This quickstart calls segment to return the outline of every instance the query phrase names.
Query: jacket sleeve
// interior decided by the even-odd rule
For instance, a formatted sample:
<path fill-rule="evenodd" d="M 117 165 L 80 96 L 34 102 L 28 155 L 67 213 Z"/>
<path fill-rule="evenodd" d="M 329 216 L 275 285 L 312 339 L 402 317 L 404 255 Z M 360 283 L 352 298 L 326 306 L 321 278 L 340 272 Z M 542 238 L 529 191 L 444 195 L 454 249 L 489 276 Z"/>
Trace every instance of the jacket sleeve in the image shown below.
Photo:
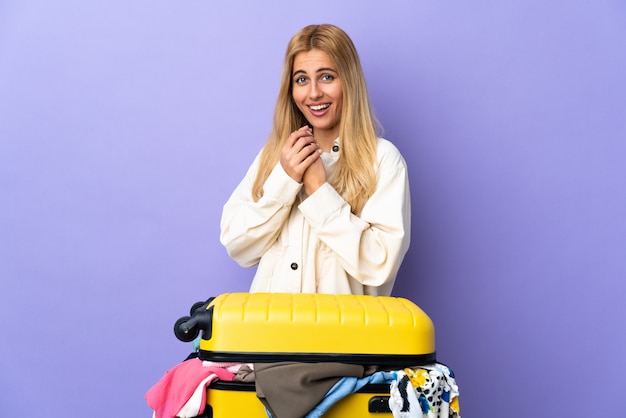
<path fill-rule="evenodd" d="M 223 208 L 220 224 L 220 241 L 225 247 L 230 257 L 243 267 L 250 267 L 258 264 L 261 257 L 271 246 L 276 240 L 290 212 L 296 197 L 302 186 L 288 175 L 279 163 L 273 169 L 264 185 L 264 195 L 256 203 L 252 198 L 252 186 L 258 170 L 259 157 L 258 155 L 241 182 L 235 189 Z"/>
<path fill-rule="evenodd" d="M 410 193 L 406 163 L 397 149 L 390 143 L 384 141 L 382 156 L 379 150 L 378 180 L 376 190 L 364 206 L 359 216 L 354 215 L 346 201 L 327 182 L 299 205 L 299 209 L 315 233 L 324 244 L 329 247 L 347 273 L 365 286 L 379 286 L 393 281 L 410 244 Z"/>

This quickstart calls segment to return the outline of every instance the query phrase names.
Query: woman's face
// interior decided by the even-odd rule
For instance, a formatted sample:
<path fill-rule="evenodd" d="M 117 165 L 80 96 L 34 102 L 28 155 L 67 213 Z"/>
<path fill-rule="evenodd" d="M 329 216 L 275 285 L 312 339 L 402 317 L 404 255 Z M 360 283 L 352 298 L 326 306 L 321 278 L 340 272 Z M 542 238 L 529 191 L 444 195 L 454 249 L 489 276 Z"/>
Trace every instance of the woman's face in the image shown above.
<path fill-rule="evenodd" d="M 307 52 L 298 53 L 295 57 L 292 74 L 292 96 L 294 101 L 299 109 L 314 129 L 314 135 L 323 148 L 329 148 L 334 140 L 338 137 L 341 117 L 343 95 L 342 90 L 342 84 L 334 64 L 326 53 L 317 49 L 313 49 Z"/>

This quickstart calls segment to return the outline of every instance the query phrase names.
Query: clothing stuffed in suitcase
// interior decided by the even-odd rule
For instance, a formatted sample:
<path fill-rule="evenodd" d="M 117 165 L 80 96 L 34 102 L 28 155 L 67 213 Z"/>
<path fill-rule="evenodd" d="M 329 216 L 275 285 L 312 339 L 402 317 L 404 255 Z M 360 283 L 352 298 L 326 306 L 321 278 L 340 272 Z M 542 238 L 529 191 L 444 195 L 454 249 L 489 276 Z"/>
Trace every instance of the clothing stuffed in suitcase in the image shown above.
<path fill-rule="evenodd" d="M 417 366 L 435 362 L 434 324 L 421 309 L 407 299 L 383 296 L 313 294 L 247 293 L 229 293 L 192 306 L 190 317 L 180 318 L 175 325 L 176 336 L 183 341 L 191 341 L 201 333 L 198 356 L 203 360 L 213 362 L 278 363 L 289 362 L 315 364 L 330 363 L 375 366 L 381 370 Z M 204 415 L 212 418 L 255 417 L 263 418 L 267 416 L 264 404 L 257 397 L 258 385 L 235 382 L 218 382 L 210 385 L 207 391 L 207 407 Z M 389 384 L 366 386 L 338 400 L 324 413 L 324 417 L 374 417 L 391 416 L 388 405 Z M 292 397 L 283 402 L 298 402 Z"/>
<path fill-rule="evenodd" d="M 319 418 L 332 406 L 331 411 L 337 411 L 340 405 L 350 405 L 343 398 L 354 399 L 352 394 L 369 383 L 377 383 L 380 379 L 375 377 L 381 375 L 388 384 L 389 396 L 369 402 L 374 408 L 388 406 L 394 418 L 402 418 L 427 416 L 431 418 L 460 418 L 459 391 L 453 371 L 445 365 L 438 363 L 393 371 L 377 372 L 367 377 L 358 379 L 352 376 L 342 377 L 320 401 L 313 398 L 324 395 L 316 379 L 327 372 L 328 363 L 288 363 L 287 371 L 291 370 L 291 366 L 308 366 L 308 370 L 298 370 L 304 381 L 293 380 L 287 375 L 287 380 L 297 383 L 293 387 L 280 380 L 264 386 L 263 396 L 272 391 L 277 397 L 270 410 L 273 417 L 288 418 Z M 242 382 L 250 382 L 250 364 L 236 363 L 219 363 L 200 360 L 192 354 L 189 358 L 166 372 L 163 376 L 146 394 L 146 401 L 154 413 L 152 418 L 190 418 L 200 416 L 207 407 L 213 417 L 213 409 L 207 403 L 207 390 L 212 383 L 231 382 L 240 377 Z M 219 405 L 219 415 L 226 416 L 238 414 L 255 417 L 259 409 L 242 407 L 240 402 L 233 405 Z M 254 364 L 257 371 L 265 367 L 270 370 L 280 369 L 284 375 L 284 363 Z M 354 408 L 347 408 L 351 415 L 363 411 L 363 401 Z M 340 364 L 349 375 L 355 370 L 345 369 L 350 365 Z M 257 380 L 256 391 L 259 396 L 259 384 Z M 253 396 L 246 399 L 254 402 Z M 295 387 L 296 393 L 292 396 Z"/>

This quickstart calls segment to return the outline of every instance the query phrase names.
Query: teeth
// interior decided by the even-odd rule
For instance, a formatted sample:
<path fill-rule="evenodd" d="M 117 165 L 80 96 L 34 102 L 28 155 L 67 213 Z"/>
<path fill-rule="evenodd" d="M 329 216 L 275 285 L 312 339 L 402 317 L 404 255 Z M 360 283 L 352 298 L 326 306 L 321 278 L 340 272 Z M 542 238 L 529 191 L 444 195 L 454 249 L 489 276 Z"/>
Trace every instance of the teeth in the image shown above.
<path fill-rule="evenodd" d="M 321 110 L 325 109 L 329 107 L 329 104 L 324 104 L 320 105 L 310 106 L 311 109 L 315 111 Z"/>

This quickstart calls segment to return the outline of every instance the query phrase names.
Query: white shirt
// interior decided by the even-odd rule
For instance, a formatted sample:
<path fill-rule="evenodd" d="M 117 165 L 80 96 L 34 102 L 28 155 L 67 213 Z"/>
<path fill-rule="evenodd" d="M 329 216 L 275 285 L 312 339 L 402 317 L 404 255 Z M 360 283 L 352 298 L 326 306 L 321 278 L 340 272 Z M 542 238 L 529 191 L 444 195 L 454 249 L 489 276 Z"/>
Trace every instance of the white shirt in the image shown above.
<path fill-rule="evenodd" d="M 359 216 L 352 214 L 350 207 L 328 182 L 305 199 L 303 187 L 286 173 L 278 162 L 263 186 L 264 194 L 256 203 L 250 195 L 259 164 L 258 154 L 245 176 L 223 207 L 220 240 L 232 258 L 243 267 L 258 266 L 249 292 L 273 292 L 390 295 L 401 261 L 408 250 L 410 239 L 410 195 L 406 163 L 397 148 L 389 141 L 379 138 L 377 144 L 378 180 L 376 190 L 366 203 Z M 321 155 L 327 175 L 333 172 L 341 151 L 332 151 Z"/>

